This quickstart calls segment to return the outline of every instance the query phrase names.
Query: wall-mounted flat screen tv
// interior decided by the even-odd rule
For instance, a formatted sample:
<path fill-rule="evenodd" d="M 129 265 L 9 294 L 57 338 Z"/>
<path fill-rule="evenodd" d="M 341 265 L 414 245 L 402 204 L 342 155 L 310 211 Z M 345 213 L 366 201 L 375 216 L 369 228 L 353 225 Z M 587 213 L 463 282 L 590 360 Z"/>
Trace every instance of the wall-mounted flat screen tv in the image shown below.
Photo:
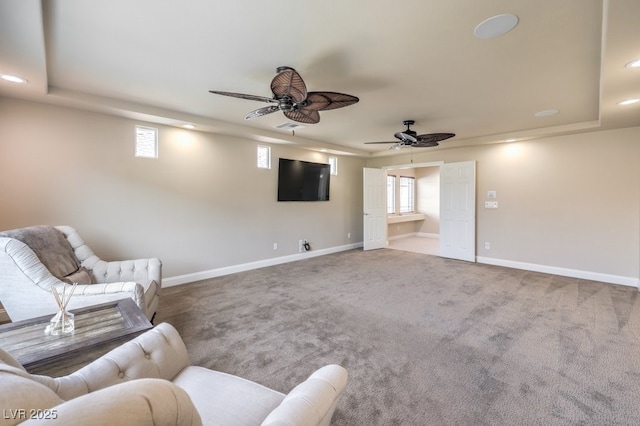
<path fill-rule="evenodd" d="M 328 201 L 330 192 L 330 165 L 327 164 L 279 158 L 278 181 L 278 201 Z"/>

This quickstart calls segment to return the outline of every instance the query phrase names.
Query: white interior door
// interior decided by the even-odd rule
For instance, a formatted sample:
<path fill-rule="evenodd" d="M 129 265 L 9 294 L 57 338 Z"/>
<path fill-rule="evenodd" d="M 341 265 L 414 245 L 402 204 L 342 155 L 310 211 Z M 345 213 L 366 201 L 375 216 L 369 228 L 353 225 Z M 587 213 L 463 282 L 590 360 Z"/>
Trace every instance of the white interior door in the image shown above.
<path fill-rule="evenodd" d="M 441 165 L 440 172 L 440 256 L 468 261 L 475 262 L 475 232 L 475 161 L 451 163 Z"/>
<path fill-rule="evenodd" d="M 364 198 L 363 203 L 364 209 L 363 216 L 363 249 L 367 250 L 383 248 L 387 246 L 386 187 L 386 173 L 383 169 L 363 168 L 363 190 Z"/>

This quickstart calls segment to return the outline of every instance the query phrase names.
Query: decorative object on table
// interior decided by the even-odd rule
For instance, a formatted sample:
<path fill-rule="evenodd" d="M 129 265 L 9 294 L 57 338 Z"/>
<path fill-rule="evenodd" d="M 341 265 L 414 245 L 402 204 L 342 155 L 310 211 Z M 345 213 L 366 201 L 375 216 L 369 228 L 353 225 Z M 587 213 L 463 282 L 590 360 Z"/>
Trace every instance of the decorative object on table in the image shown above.
<path fill-rule="evenodd" d="M 115 347 L 131 339 L 153 327 L 142 311 L 130 297 L 111 302 L 82 308 L 73 308 L 74 318 L 74 333 L 55 336 L 42 335 L 45 328 L 49 325 L 52 314 L 26 320 L 0 325 L 0 340 L 2 349 L 10 354 L 31 373 L 51 375 L 57 377 L 68 374 L 89 363 Z M 69 309 L 80 294 L 83 285 L 79 284 L 67 308 Z"/>
<path fill-rule="evenodd" d="M 45 329 L 45 334 L 52 335 L 60 335 L 73 333 L 75 327 L 74 314 L 67 311 L 67 306 L 69 301 L 75 290 L 78 283 L 74 283 L 70 291 L 67 294 L 66 286 L 63 286 L 61 295 L 55 286 L 51 289 L 59 309 L 55 316 L 51 319 L 49 324 Z"/>

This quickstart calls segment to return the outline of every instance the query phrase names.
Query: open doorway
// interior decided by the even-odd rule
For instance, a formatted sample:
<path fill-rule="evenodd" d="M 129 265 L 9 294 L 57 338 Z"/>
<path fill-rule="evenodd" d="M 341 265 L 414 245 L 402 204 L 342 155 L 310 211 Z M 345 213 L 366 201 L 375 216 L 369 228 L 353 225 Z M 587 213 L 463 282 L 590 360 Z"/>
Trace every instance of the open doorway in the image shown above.
<path fill-rule="evenodd" d="M 387 230 L 388 248 L 439 256 L 440 218 L 440 162 L 434 163 L 415 164 L 389 167 L 385 168 L 388 177 L 387 182 Z"/>
<path fill-rule="evenodd" d="M 476 197 L 475 161 L 464 162 L 419 164 L 404 166 L 386 167 L 379 169 L 364 168 L 364 231 L 363 250 L 388 247 L 389 225 L 396 225 L 395 231 L 392 227 L 392 238 L 402 235 L 400 224 L 414 222 L 412 231 L 417 237 L 422 232 L 415 227 L 424 225 L 424 221 L 430 217 L 414 209 L 408 209 L 405 215 L 401 210 L 393 214 L 385 214 L 385 199 L 395 199 L 395 195 L 387 197 L 385 189 L 387 170 L 397 169 L 406 170 L 418 168 L 438 166 L 439 192 L 438 196 L 439 210 L 437 217 L 437 237 L 439 241 L 439 256 L 448 258 L 475 262 Z M 415 186 L 415 178 L 409 180 L 405 178 L 405 184 Z"/>

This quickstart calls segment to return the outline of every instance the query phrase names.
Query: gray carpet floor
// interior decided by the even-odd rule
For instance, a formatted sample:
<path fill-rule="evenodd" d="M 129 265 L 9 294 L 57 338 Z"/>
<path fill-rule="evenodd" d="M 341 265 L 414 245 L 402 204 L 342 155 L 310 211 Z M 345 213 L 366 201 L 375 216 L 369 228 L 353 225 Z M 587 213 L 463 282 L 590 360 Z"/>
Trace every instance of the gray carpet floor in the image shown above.
<path fill-rule="evenodd" d="M 415 253 L 384 249 L 371 251 L 353 250 L 211 279 L 164 289 L 155 323 L 168 321 L 179 330 L 188 348 L 192 363 L 244 377 L 285 393 L 322 365 L 338 362 L 349 371 L 349 381 L 334 416 L 335 425 L 640 425 L 640 302 L 635 288 L 486 265 L 475 264 Z"/>

